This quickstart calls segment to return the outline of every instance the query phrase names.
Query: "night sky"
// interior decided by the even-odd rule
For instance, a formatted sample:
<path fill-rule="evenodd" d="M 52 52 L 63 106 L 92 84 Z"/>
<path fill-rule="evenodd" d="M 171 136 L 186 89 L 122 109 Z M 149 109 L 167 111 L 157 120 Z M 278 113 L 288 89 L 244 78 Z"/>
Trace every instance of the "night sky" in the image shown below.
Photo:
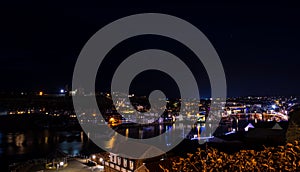
<path fill-rule="evenodd" d="M 55 91 L 64 88 L 66 84 L 71 85 L 72 74 L 76 60 L 83 46 L 93 34 L 107 24 L 117 19 L 133 14 L 150 12 L 170 14 L 188 21 L 197 27 L 207 36 L 220 56 L 226 75 L 229 96 L 260 95 L 300 95 L 299 69 L 300 65 L 300 6 L 293 4 L 255 4 L 211 4 L 189 3 L 133 3 L 113 3 L 109 4 L 95 3 L 81 3 L 53 1 L 44 2 L 14 1 L 12 2 L 0 2 L 0 76 L 1 80 L 0 91 L 36 91 L 40 90 Z M 107 55 L 107 59 L 99 71 L 96 85 L 99 90 L 108 88 L 110 78 L 114 70 L 122 60 L 134 52 L 149 48 L 160 48 L 172 52 L 187 62 L 195 75 L 199 84 L 201 96 L 209 96 L 210 88 L 205 71 L 200 62 L 189 62 L 189 57 L 193 55 L 187 48 L 175 41 L 160 36 L 140 36 L 123 42 L 118 45 Z M 173 81 L 166 76 L 161 76 L 156 71 L 151 74 L 143 73 L 136 78 L 131 84 L 143 89 L 146 84 L 150 88 L 172 87 Z M 145 79 L 150 80 L 152 84 L 145 83 Z"/>

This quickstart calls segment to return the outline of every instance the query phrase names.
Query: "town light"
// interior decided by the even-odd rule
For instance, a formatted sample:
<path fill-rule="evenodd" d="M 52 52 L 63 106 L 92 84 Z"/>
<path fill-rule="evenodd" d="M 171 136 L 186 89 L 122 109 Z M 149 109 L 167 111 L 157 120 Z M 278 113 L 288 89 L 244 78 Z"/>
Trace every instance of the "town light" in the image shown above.
<path fill-rule="evenodd" d="M 95 159 L 96 157 L 96 155 L 92 155 L 92 159 Z"/>
<path fill-rule="evenodd" d="M 61 162 L 59 163 L 61 167 L 62 166 L 64 165 L 64 162 Z"/>
<path fill-rule="evenodd" d="M 109 120 L 109 122 L 113 122 L 111 123 L 115 122 L 115 120 L 112 116 Z"/>

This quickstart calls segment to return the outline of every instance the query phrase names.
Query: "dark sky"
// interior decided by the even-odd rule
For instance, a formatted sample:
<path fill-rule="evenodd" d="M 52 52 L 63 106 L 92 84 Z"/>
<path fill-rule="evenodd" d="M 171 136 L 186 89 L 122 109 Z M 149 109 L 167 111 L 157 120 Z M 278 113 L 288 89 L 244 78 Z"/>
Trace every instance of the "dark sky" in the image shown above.
<path fill-rule="evenodd" d="M 100 3 L 86 3 L 51 1 L 38 2 L 26 1 L 0 2 L 0 75 L 1 81 L 0 90 L 7 91 L 36 91 L 41 89 L 55 91 L 63 87 L 67 84 L 71 85 L 72 74 L 76 60 L 82 47 L 93 34 L 107 24 L 117 19 L 133 14 L 150 12 L 170 14 L 188 21 L 200 29 L 208 38 L 214 46 L 220 57 L 224 67 L 227 79 L 229 96 L 252 95 L 300 95 L 299 69 L 300 65 L 300 32 L 300 6 L 293 4 L 279 4 L 271 3 L 261 4 L 257 3 L 243 4 L 234 3 L 230 4 L 167 3 L 119 3 L 104 4 Z M 109 71 L 115 68 L 124 56 L 144 48 L 160 48 L 185 56 L 190 56 L 188 50 L 183 46 L 166 38 L 144 36 L 125 41 L 115 48 L 116 52 L 111 52 L 108 57 L 113 57 L 102 70 L 106 71 L 105 76 L 96 80 L 99 87 L 107 87 L 109 80 Z M 197 75 L 197 82 L 203 82 L 200 93 L 204 95 L 209 95 L 209 84 L 202 73 L 203 68 L 200 63 L 191 63 L 191 68 L 200 71 Z M 156 78 L 158 84 L 167 85 L 172 82 L 159 77 L 151 77 L 154 82 Z M 153 76 L 140 74 L 140 78 Z M 151 88 L 156 86 L 150 84 Z"/>

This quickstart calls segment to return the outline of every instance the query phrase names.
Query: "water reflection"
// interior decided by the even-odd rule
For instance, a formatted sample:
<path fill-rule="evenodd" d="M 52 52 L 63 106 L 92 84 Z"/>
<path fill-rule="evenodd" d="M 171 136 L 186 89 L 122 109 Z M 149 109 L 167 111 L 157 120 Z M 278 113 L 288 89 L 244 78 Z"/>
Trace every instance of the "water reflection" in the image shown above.
<path fill-rule="evenodd" d="M 107 141 L 105 141 L 105 146 L 106 144 L 105 148 L 107 149 L 111 149 L 115 146 L 116 136 L 117 138 L 117 133 L 115 133 L 113 137 L 110 137 L 112 138 Z"/>
<path fill-rule="evenodd" d="M 14 160 L 21 157 L 26 158 L 35 157 L 47 157 L 53 150 L 59 149 L 70 155 L 75 155 L 79 154 L 83 151 L 89 151 L 91 147 L 95 148 L 94 142 L 89 141 L 89 137 L 93 137 L 99 138 L 106 148 L 109 149 L 113 148 L 117 143 L 117 133 L 112 132 L 108 133 L 85 133 L 81 131 L 60 131 L 40 130 L 42 131 L 28 130 L 30 131 L 18 132 L 0 132 L 0 157 L 9 157 Z M 164 137 L 160 137 L 161 141 L 164 141 L 167 147 L 172 145 L 176 139 L 189 138 L 193 138 L 195 134 L 197 137 L 201 136 L 201 132 L 210 127 L 212 125 L 199 124 L 191 125 L 179 123 L 175 123 L 170 125 L 160 125 L 140 127 L 121 127 L 117 129 L 118 132 L 128 138 L 146 139 L 160 135 L 165 133 Z M 209 133 L 210 137 L 213 133 Z"/>
<path fill-rule="evenodd" d="M 205 123 L 200 123 L 192 125 L 191 124 L 175 123 L 174 124 L 166 125 L 160 124 L 162 125 L 143 126 L 145 127 L 137 126 L 133 127 L 127 126 L 123 126 L 115 128 L 116 132 L 115 132 L 111 135 L 108 137 L 105 136 L 109 136 L 105 133 L 98 133 L 99 137 L 98 135 L 95 140 L 100 139 L 100 142 L 104 142 L 102 141 L 105 140 L 103 146 L 108 149 L 112 149 L 118 142 L 123 140 L 121 138 L 117 136 L 117 132 L 118 133 L 122 135 L 125 136 L 125 142 L 126 140 L 127 142 L 128 138 L 140 139 L 146 139 L 154 137 L 159 136 L 159 139 L 163 141 L 167 147 L 168 147 L 175 143 L 177 139 L 181 140 L 185 138 L 191 139 L 196 137 L 200 138 L 201 137 L 201 133 L 207 129 L 210 132 L 206 133 L 210 136 L 214 135 L 213 134 L 211 129 L 211 125 L 207 125 L 207 127 Z M 161 134 L 166 133 L 163 135 Z"/>
<path fill-rule="evenodd" d="M 80 135 L 80 141 L 83 142 L 84 134 L 81 130 Z"/>
<path fill-rule="evenodd" d="M 83 132 L 59 132 L 46 130 L 38 131 L 30 131 L 23 132 L 0 132 L 0 157 L 9 157 L 14 160 L 18 156 L 23 156 L 17 158 L 40 157 L 46 157 L 52 151 L 56 149 L 60 149 L 64 152 L 71 155 L 75 155 L 79 154 L 85 145 L 87 137 Z"/>
<path fill-rule="evenodd" d="M 75 141 L 71 142 L 65 141 L 59 144 L 59 149 L 63 151 L 65 153 L 69 155 L 77 155 L 79 154 L 81 149 L 82 149 L 83 143 L 81 142 Z"/>
<path fill-rule="evenodd" d="M 18 153 L 21 154 L 25 153 L 24 152 L 24 146 L 23 146 L 25 139 L 25 137 L 23 133 L 19 133 L 21 134 L 17 134 L 15 137 L 15 144 L 18 148 L 19 149 Z"/>
<path fill-rule="evenodd" d="M 13 134 L 12 133 L 8 133 L 7 136 L 7 143 L 10 143 L 8 144 L 13 143 Z"/>

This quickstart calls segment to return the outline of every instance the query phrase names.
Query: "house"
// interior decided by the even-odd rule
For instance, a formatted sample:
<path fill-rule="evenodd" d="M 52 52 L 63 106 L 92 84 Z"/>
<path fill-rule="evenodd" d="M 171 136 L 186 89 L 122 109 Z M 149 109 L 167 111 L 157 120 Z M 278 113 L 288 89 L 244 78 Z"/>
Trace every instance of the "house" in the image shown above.
<path fill-rule="evenodd" d="M 162 155 L 166 153 L 163 151 L 153 146 L 146 145 L 141 143 L 134 143 L 134 145 L 135 149 L 131 149 L 132 143 L 128 141 L 118 145 L 113 148 L 113 152 L 121 152 L 123 153 L 109 153 L 109 158 L 104 162 L 105 170 L 107 172 L 143 172 L 152 171 L 159 172 L 160 167 L 159 164 L 163 163 L 164 165 L 167 161 L 171 161 L 169 160 L 165 160 L 160 157 L 162 156 L 157 156 L 153 158 L 148 159 L 142 158 L 145 157 L 149 157 L 149 155 Z M 128 156 L 124 156 L 124 154 L 129 155 L 130 155 L 130 151 L 139 149 L 140 154 L 135 154 L 135 157 L 129 158 Z M 135 158 L 137 157 L 141 157 L 139 159 Z M 171 162 L 168 163 L 171 164 Z"/>

